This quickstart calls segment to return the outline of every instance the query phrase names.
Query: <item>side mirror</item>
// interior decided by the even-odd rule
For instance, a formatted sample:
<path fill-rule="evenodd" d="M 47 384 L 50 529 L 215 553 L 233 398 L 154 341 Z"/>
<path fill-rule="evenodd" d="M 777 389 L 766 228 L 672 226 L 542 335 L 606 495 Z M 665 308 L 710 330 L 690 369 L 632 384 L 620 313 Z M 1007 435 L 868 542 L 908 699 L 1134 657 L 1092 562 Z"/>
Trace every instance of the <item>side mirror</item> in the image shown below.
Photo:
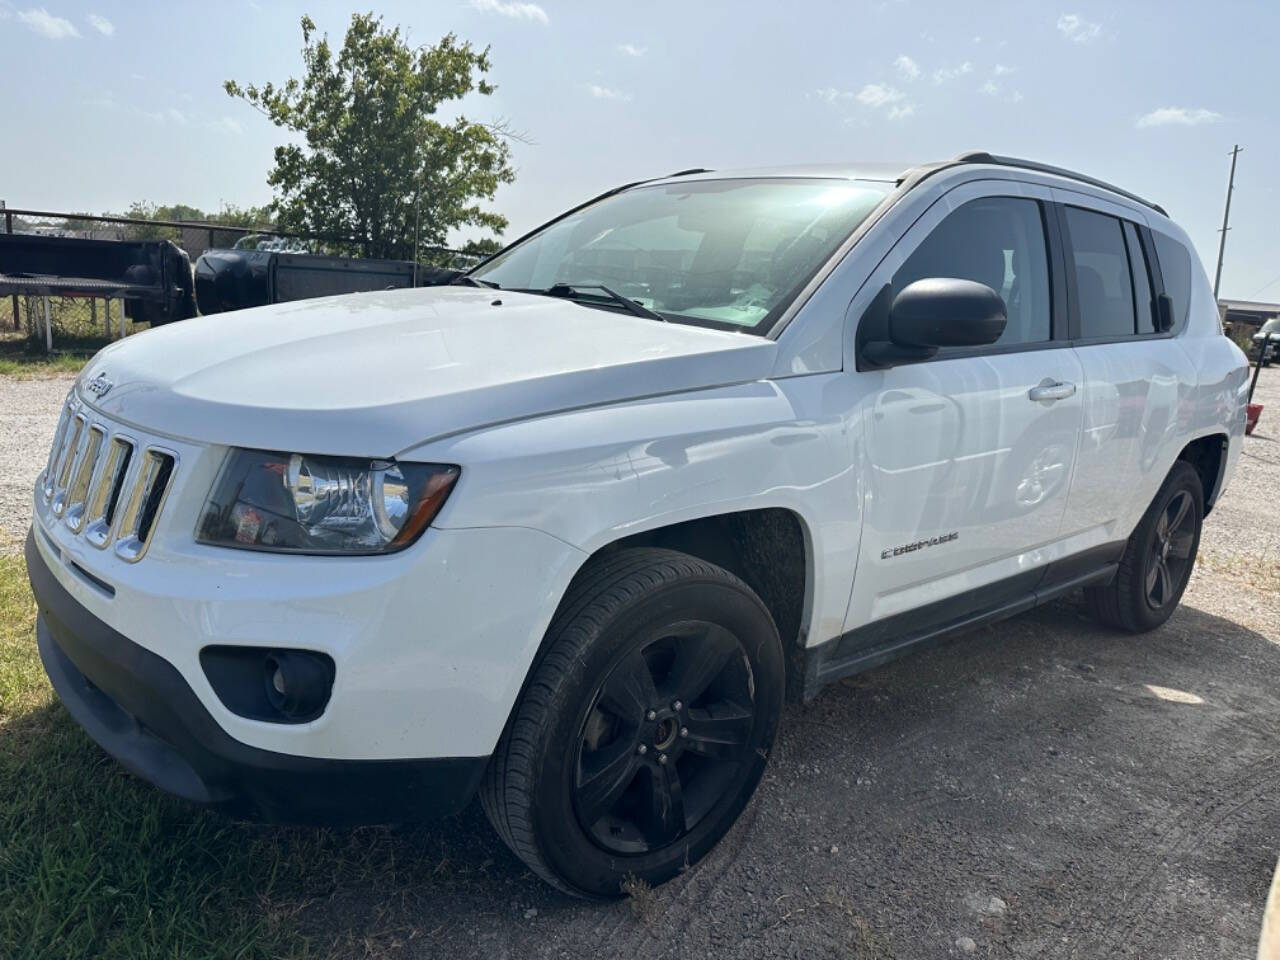
<path fill-rule="evenodd" d="M 893 300 L 888 321 L 889 338 L 895 346 L 910 348 L 965 347 L 991 345 L 1003 334 L 1007 321 L 1006 307 L 1000 295 L 988 286 L 973 281 L 953 278 L 930 278 L 916 281 L 901 291 Z"/>

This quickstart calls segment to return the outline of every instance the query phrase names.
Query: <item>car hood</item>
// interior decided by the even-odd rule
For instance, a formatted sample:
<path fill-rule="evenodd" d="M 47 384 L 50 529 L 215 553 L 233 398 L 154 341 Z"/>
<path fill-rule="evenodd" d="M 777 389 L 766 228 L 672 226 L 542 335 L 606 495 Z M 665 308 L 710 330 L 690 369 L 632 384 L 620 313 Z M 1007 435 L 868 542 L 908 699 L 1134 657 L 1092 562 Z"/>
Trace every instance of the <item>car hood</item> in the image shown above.
<path fill-rule="evenodd" d="M 303 452 L 388 457 L 426 441 L 496 423 L 647 396 L 762 379 L 772 371 L 775 343 L 760 337 L 656 321 L 541 296 L 467 288 L 422 288 L 308 300 L 192 319 L 135 335 L 104 349 L 84 369 L 76 387 L 82 399 L 111 417 L 151 431 L 202 442 Z"/>

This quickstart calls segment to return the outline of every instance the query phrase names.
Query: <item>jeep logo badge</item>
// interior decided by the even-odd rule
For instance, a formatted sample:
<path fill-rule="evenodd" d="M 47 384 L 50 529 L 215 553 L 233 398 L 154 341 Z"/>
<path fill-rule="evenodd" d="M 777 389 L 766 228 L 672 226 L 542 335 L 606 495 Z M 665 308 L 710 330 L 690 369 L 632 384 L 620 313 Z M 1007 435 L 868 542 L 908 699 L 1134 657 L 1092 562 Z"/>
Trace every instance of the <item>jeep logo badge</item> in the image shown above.
<path fill-rule="evenodd" d="M 86 389 L 96 397 L 100 399 L 106 395 L 113 386 L 112 381 L 106 377 L 105 373 L 100 373 L 86 384 Z"/>

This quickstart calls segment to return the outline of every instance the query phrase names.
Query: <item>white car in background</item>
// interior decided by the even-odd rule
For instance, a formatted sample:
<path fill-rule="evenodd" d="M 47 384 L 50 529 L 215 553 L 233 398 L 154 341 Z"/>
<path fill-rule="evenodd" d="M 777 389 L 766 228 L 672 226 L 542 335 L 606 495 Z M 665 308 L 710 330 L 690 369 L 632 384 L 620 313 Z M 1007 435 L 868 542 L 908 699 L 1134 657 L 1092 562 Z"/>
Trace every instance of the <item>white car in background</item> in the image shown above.
<path fill-rule="evenodd" d="M 446 287 L 365 294 L 284 304 L 175 325 L 108 346 L 75 383 L 38 489 L 27 555 L 44 664 L 67 709 L 106 750 L 144 779 L 195 802 L 267 820 L 386 821 L 455 813 L 477 794 L 502 838 L 542 878 L 578 896 L 614 896 L 628 874 L 659 883 L 706 855 L 748 802 L 772 751 L 784 701 L 953 633 L 1084 588 L 1099 619 L 1129 632 L 1156 628 L 1173 613 L 1191 572 L 1203 517 L 1222 494 L 1242 445 L 1246 359 L 1221 332 L 1215 300 L 1186 235 L 1156 205 L 1076 173 L 984 153 L 909 169 L 830 167 L 687 173 L 622 187 L 561 216 Z"/>

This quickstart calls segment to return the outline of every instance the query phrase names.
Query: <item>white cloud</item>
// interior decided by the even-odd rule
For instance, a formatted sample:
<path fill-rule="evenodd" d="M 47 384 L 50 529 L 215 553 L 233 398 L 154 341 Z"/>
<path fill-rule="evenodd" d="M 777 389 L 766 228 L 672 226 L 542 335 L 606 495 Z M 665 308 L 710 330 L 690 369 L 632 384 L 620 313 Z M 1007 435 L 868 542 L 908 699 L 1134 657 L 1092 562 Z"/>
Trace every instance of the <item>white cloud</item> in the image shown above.
<path fill-rule="evenodd" d="M 632 98 L 630 94 L 620 90 L 592 83 L 588 83 L 587 88 L 593 98 L 623 102 L 630 101 Z"/>
<path fill-rule="evenodd" d="M 639 46 L 629 43 L 618 44 L 618 50 L 626 55 L 637 58 L 642 57 L 647 53 L 647 47 Z"/>
<path fill-rule="evenodd" d="M 67 19 L 53 15 L 43 8 L 33 8 L 16 13 L 18 20 L 35 32 L 49 39 L 56 40 L 80 36 L 75 26 Z"/>
<path fill-rule="evenodd" d="M 936 84 L 942 84 L 950 82 L 961 76 L 969 74 L 973 72 L 973 64 L 967 61 L 955 67 L 941 67 L 934 71 L 932 80 Z"/>
<path fill-rule="evenodd" d="M 85 97 L 84 102 L 95 109 L 116 112 L 137 117 L 159 125 L 171 125 L 196 129 L 203 128 L 218 133 L 239 135 L 243 133 L 243 129 L 238 121 L 226 116 L 216 119 L 208 119 L 199 115 L 169 107 L 162 110 L 151 110 L 132 104 L 123 103 L 109 91 L 99 91 Z"/>
<path fill-rule="evenodd" d="M 852 98 L 855 95 L 848 91 L 844 91 L 833 87 L 825 87 L 813 91 L 811 95 L 829 104 L 833 104 L 840 100 Z"/>
<path fill-rule="evenodd" d="M 855 95 L 858 102 L 875 108 L 901 102 L 905 99 L 905 94 L 895 88 L 880 84 L 867 84 Z"/>
<path fill-rule="evenodd" d="M 86 18 L 91 26 L 100 33 L 105 36 L 113 36 L 115 31 L 114 24 L 107 18 L 98 14 L 88 14 Z"/>
<path fill-rule="evenodd" d="M 242 134 L 243 130 L 239 122 L 233 118 L 224 116 L 216 120 L 210 121 L 205 124 L 207 128 L 215 132 L 236 135 Z"/>
<path fill-rule="evenodd" d="M 921 71 L 917 62 L 907 55 L 903 54 L 898 56 L 894 62 L 894 67 L 901 79 L 908 81 L 913 81 L 919 77 Z"/>
<path fill-rule="evenodd" d="M 875 110 L 884 109 L 889 119 L 904 119 L 913 115 L 915 111 L 915 105 L 908 100 L 904 92 L 889 85 L 877 83 L 868 83 L 856 92 L 830 87 L 822 88 L 812 91 L 809 95 L 830 104 L 851 100 Z M 847 118 L 845 122 L 854 122 L 854 118 Z"/>
<path fill-rule="evenodd" d="M 915 105 L 908 100 L 903 92 L 893 87 L 881 84 L 867 84 L 862 87 L 854 97 L 858 102 L 874 109 L 886 108 L 886 115 L 891 120 L 905 119 L 915 114 Z"/>
<path fill-rule="evenodd" d="M 1219 113 L 1203 108 L 1163 107 L 1154 110 L 1140 117 L 1136 122 L 1136 127 L 1141 128 L 1175 125 L 1190 126 L 1221 121 L 1224 117 Z"/>
<path fill-rule="evenodd" d="M 1014 68 L 998 64 L 993 67 L 990 76 L 979 89 L 981 93 L 989 96 L 1001 98 L 1011 103 L 1022 102 L 1023 96 L 1020 91 L 1015 90 L 1006 92 L 1006 88 L 1001 84 L 996 82 L 996 78 L 1006 76 L 1015 72 Z"/>
<path fill-rule="evenodd" d="M 1086 44 L 1092 42 L 1101 36 L 1102 30 L 1100 23 L 1085 20 L 1075 13 L 1070 14 L 1064 14 L 1058 19 L 1056 27 L 1065 37 L 1075 43 Z"/>
<path fill-rule="evenodd" d="M 470 6 L 475 10 L 486 13 L 495 13 L 512 19 L 536 21 L 545 24 L 549 23 L 549 18 L 544 8 L 535 3 L 516 0 L 469 0 Z"/>

